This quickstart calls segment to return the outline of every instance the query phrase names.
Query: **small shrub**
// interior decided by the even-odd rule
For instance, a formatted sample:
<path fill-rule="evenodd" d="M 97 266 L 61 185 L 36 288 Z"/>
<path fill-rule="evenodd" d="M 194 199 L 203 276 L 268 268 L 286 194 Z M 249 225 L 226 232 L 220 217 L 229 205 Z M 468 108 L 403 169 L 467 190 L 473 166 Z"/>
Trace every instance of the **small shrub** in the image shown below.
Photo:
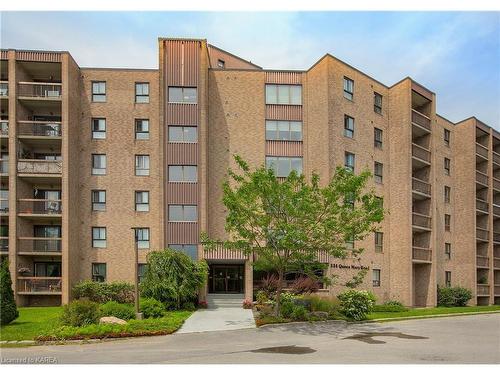
<path fill-rule="evenodd" d="M 292 319 L 302 321 L 307 319 L 308 315 L 308 311 L 306 308 L 306 307 L 299 305 L 295 305 L 292 311 L 291 316 Z"/>
<path fill-rule="evenodd" d="M 374 295 L 370 292 L 366 291 L 360 291 L 352 289 L 349 289 L 337 295 L 340 301 L 340 312 L 344 315 L 349 319 L 356 320 L 364 320 L 373 307 L 376 299 Z"/>
<path fill-rule="evenodd" d="M 311 311 L 311 301 L 308 297 L 310 296 L 308 295 L 306 296 L 298 296 L 293 299 L 294 304 L 297 306 L 302 306 L 306 308 L 306 310 Z"/>
<path fill-rule="evenodd" d="M 79 327 L 98 323 L 100 316 L 100 311 L 98 303 L 87 300 L 76 300 L 64 306 L 60 319 L 63 325 Z"/>
<path fill-rule="evenodd" d="M 9 323 L 16 319 L 19 315 L 16 304 L 12 288 L 12 284 L 11 277 L 9 269 L 8 261 L 7 259 L 2 262 L 0 270 L 0 306 L 1 310 L 0 314 L 1 326 Z"/>
<path fill-rule="evenodd" d="M 394 300 L 390 300 L 384 303 L 385 306 L 395 306 L 404 307 L 404 306 L 400 301 Z"/>
<path fill-rule="evenodd" d="M 278 285 L 278 278 L 273 274 L 268 274 L 268 275 L 264 277 L 261 281 L 261 288 L 268 296 L 272 294 L 277 291 Z"/>
<path fill-rule="evenodd" d="M 263 290 L 259 290 L 256 294 L 256 301 L 258 304 L 262 304 L 266 303 L 269 299 L 267 293 Z"/>
<path fill-rule="evenodd" d="M 192 311 L 196 310 L 196 307 L 194 303 L 192 302 L 186 302 L 182 304 L 182 308 L 183 310 Z"/>
<path fill-rule="evenodd" d="M 289 292 L 285 292 L 280 294 L 280 299 L 281 303 L 286 302 L 284 301 L 289 301 L 291 302 L 296 299 L 296 296 L 293 294 Z"/>
<path fill-rule="evenodd" d="M 299 276 L 291 285 L 291 291 L 295 294 L 314 293 L 318 291 L 319 290 L 319 286 L 318 282 L 310 277 L 304 276 Z"/>
<path fill-rule="evenodd" d="M 260 316 L 265 316 L 272 315 L 274 310 L 272 305 L 256 305 L 256 310 L 259 311 Z"/>
<path fill-rule="evenodd" d="M 159 318 L 165 315 L 165 308 L 163 304 L 159 301 L 155 299 L 151 298 L 141 298 L 140 303 L 140 310 L 143 314 L 145 318 Z"/>
<path fill-rule="evenodd" d="M 293 312 L 295 307 L 295 303 L 294 305 L 293 301 L 283 301 L 280 308 L 280 315 L 284 318 L 291 318 Z"/>
<path fill-rule="evenodd" d="M 243 308 L 246 309 L 252 309 L 253 307 L 253 302 L 249 299 L 245 299 L 243 302 Z"/>
<path fill-rule="evenodd" d="M 208 308 L 208 303 L 205 301 L 199 301 L 198 304 L 198 308 L 204 309 Z"/>
<path fill-rule="evenodd" d="M 135 314 L 134 307 L 129 304 L 121 304 L 114 301 L 110 301 L 100 306 L 101 316 L 113 316 L 120 319 L 126 320 L 135 319 Z"/>
<path fill-rule="evenodd" d="M 84 298 L 97 303 L 105 303 L 110 301 L 114 301 L 120 303 L 134 303 L 134 287 L 132 284 L 121 282 L 103 283 L 87 280 L 76 284 L 73 288 L 73 295 L 75 299 L 82 299 Z"/>
<path fill-rule="evenodd" d="M 443 288 L 438 286 L 437 292 L 438 306 L 448 307 L 459 306 L 466 306 L 468 302 L 472 297 L 472 292 L 468 289 L 461 287 L 445 287 Z"/>

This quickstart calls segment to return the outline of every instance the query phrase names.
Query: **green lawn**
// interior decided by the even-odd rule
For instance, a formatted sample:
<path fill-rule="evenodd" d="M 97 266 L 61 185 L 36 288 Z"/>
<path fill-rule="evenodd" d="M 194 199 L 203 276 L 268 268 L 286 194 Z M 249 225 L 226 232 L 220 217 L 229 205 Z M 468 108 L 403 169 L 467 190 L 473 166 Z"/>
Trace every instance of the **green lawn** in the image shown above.
<path fill-rule="evenodd" d="M 500 311 L 500 305 L 496 305 L 492 306 L 478 306 L 456 307 L 447 307 L 425 308 L 421 308 L 411 309 L 407 311 L 399 312 L 373 312 L 369 314 L 367 319 L 398 318 L 412 317 L 434 315 L 461 313 L 486 312 L 489 311 Z"/>
<path fill-rule="evenodd" d="M 62 307 L 22 307 L 17 309 L 19 310 L 19 317 L 14 321 L 7 325 L 0 327 L 0 341 L 7 341 L 32 340 L 42 332 L 50 330 L 56 327 L 58 322 L 58 318 L 62 310 Z"/>

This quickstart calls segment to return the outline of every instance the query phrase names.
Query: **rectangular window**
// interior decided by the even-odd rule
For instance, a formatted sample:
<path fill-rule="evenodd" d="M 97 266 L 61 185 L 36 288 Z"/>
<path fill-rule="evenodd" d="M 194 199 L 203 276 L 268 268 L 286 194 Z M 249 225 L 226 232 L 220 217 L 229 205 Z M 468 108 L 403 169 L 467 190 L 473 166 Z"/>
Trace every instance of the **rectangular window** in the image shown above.
<path fill-rule="evenodd" d="M 266 98 L 266 104 L 272 104 L 295 105 L 302 105 L 302 85 L 284 85 L 266 84 L 265 88 Z"/>
<path fill-rule="evenodd" d="M 384 202 L 384 201 L 383 197 L 375 197 L 376 200 L 380 208 L 383 208 Z"/>
<path fill-rule="evenodd" d="M 345 168 L 350 171 L 353 172 L 354 172 L 355 162 L 355 156 L 353 153 L 345 152 Z"/>
<path fill-rule="evenodd" d="M 372 272 L 372 281 L 373 287 L 380 287 L 380 278 L 381 270 L 379 269 L 373 269 Z"/>
<path fill-rule="evenodd" d="M 266 120 L 266 140 L 294 141 L 302 141 L 302 122 L 298 121 L 271 121 Z"/>
<path fill-rule="evenodd" d="M 149 83 L 141 82 L 136 82 L 135 85 L 135 102 L 138 103 L 149 103 Z"/>
<path fill-rule="evenodd" d="M 353 138 L 354 136 L 354 118 L 350 117 L 351 116 L 344 115 L 344 136 L 349 138 Z"/>
<path fill-rule="evenodd" d="M 302 157 L 275 157 L 267 156 L 266 159 L 266 168 L 272 169 L 277 177 L 287 177 L 293 169 L 298 173 L 296 174 L 302 174 Z"/>
<path fill-rule="evenodd" d="M 95 211 L 105 211 L 106 209 L 106 191 L 104 190 L 92 190 L 91 192 L 92 206 L 92 210 Z"/>
<path fill-rule="evenodd" d="M 446 175 L 450 175 L 450 171 L 451 165 L 450 159 L 446 158 L 444 158 L 444 171 Z"/>
<path fill-rule="evenodd" d="M 445 243 L 445 256 L 447 259 L 451 259 L 451 243 Z"/>
<path fill-rule="evenodd" d="M 382 130 L 378 128 L 374 128 L 374 147 L 377 148 L 382 149 L 383 141 L 383 132 Z"/>
<path fill-rule="evenodd" d="M 223 69 L 225 68 L 225 61 L 220 59 L 218 59 L 217 63 L 217 67 Z"/>
<path fill-rule="evenodd" d="M 105 248 L 107 247 L 106 238 L 106 227 L 92 227 L 92 247 L 97 248 Z"/>
<path fill-rule="evenodd" d="M 136 228 L 135 231 L 135 239 L 137 243 L 137 248 L 140 249 L 149 249 L 150 245 L 150 239 L 149 234 L 150 236 L 149 228 Z"/>
<path fill-rule="evenodd" d="M 168 205 L 169 215 L 169 222 L 197 222 L 197 205 Z"/>
<path fill-rule="evenodd" d="M 186 103 L 197 104 L 197 87 L 168 87 L 168 103 Z"/>
<path fill-rule="evenodd" d="M 354 245 L 355 241 L 354 236 L 348 236 L 345 241 L 345 247 L 350 250 L 354 249 Z"/>
<path fill-rule="evenodd" d="M 136 119 L 135 122 L 135 139 L 138 140 L 148 140 L 149 138 L 149 120 L 147 119 Z"/>
<path fill-rule="evenodd" d="M 138 212 L 148 212 L 149 210 L 149 191 L 136 191 L 135 194 L 135 210 Z"/>
<path fill-rule="evenodd" d="M 106 119 L 104 118 L 92 118 L 92 139 L 105 139 L 106 137 Z"/>
<path fill-rule="evenodd" d="M 92 281 L 97 282 L 105 282 L 106 280 L 106 263 L 92 263 Z"/>
<path fill-rule="evenodd" d="M 168 141 L 174 143 L 197 143 L 197 127 L 189 126 L 168 126 Z"/>
<path fill-rule="evenodd" d="M 446 203 L 450 203 L 451 197 L 451 188 L 448 186 L 444 186 L 444 202 Z"/>
<path fill-rule="evenodd" d="M 445 271 L 445 286 L 447 287 L 451 287 L 451 272 L 449 271 Z"/>
<path fill-rule="evenodd" d="M 197 166 L 183 165 L 169 165 L 168 168 L 168 182 L 188 182 L 192 183 L 197 182 Z"/>
<path fill-rule="evenodd" d="M 450 146 L 450 130 L 446 129 L 444 129 L 444 142 L 446 146 Z"/>
<path fill-rule="evenodd" d="M 383 250 L 383 233 L 381 232 L 375 232 L 375 252 L 382 252 Z"/>
<path fill-rule="evenodd" d="M 194 260 L 197 260 L 198 258 L 197 245 L 195 244 L 170 244 L 167 246 L 171 249 L 179 251 L 184 253 L 189 256 Z"/>
<path fill-rule="evenodd" d="M 451 215 L 447 214 L 446 213 L 444 217 L 445 225 L 445 231 L 450 231 L 451 227 Z"/>
<path fill-rule="evenodd" d="M 374 179 L 376 183 L 382 183 L 383 181 L 383 164 L 378 162 L 374 162 Z"/>
<path fill-rule="evenodd" d="M 149 160 L 149 155 L 135 155 L 135 175 L 138 176 L 149 176 L 150 165 Z"/>
<path fill-rule="evenodd" d="M 106 173 L 106 155 L 104 154 L 92 154 L 92 174 L 95 175 L 105 175 Z"/>
<path fill-rule="evenodd" d="M 353 99 L 354 85 L 354 81 L 351 79 L 350 78 L 344 77 L 344 86 L 343 84 L 344 90 L 344 97 L 352 101 Z"/>
<path fill-rule="evenodd" d="M 138 281 L 139 283 L 144 280 L 144 279 L 146 275 L 148 264 L 146 263 L 139 263 L 138 266 Z"/>
<path fill-rule="evenodd" d="M 378 93 L 374 92 L 374 112 L 379 113 L 377 114 L 382 114 L 382 95 Z"/>
<path fill-rule="evenodd" d="M 92 101 L 95 102 L 106 102 L 106 82 L 104 81 L 93 81 L 92 84 Z"/>

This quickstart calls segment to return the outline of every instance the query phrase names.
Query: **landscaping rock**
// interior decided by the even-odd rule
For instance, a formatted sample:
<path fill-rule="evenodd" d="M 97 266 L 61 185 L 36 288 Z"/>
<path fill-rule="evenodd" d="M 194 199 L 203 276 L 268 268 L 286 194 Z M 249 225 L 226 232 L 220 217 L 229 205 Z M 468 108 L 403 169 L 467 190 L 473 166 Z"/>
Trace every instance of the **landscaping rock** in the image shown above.
<path fill-rule="evenodd" d="M 311 316 L 321 319 L 327 320 L 329 316 L 328 312 L 320 311 L 314 311 L 316 312 L 311 312 Z"/>
<path fill-rule="evenodd" d="M 128 323 L 124 320 L 111 316 L 107 317 L 101 317 L 99 321 L 100 324 L 115 324 L 124 325 Z"/>

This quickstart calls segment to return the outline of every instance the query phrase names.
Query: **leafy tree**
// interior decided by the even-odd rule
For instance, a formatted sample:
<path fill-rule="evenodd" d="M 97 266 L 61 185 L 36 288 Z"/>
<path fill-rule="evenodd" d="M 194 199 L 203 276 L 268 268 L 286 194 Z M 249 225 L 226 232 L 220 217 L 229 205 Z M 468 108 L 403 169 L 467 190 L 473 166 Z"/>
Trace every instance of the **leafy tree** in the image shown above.
<path fill-rule="evenodd" d="M 0 267 L 0 304 L 1 310 L 0 314 L 1 320 L 1 325 L 7 324 L 16 319 L 19 315 L 16 304 L 12 287 L 12 283 L 7 258 L 2 263 Z"/>
<path fill-rule="evenodd" d="M 191 301 L 196 298 L 199 290 L 205 283 L 208 275 L 208 266 L 204 260 L 196 262 L 184 253 L 170 249 L 152 252 L 147 255 L 148 267 L 144 278 L 141 282 L 141 295 L 148 298 L 153 298 L 179 310 L 183 304 Z"/>
<path fill-rule="evenodd" d="M 280 312 L 280 300 L 284 276 L 288 272 L 300 272 L 313 277 L 319 265 L 317 258 L 318 252 L 323 252 L 334 258 L 356 257 L 364 250 L 346 248 L 346 242 L 362 239 L 377 229 L 377 224 L 383 220 L 384 212 L 380 199 L 366 189 L 366 183 L 371 175 L 367 170 L 358 175 L 342 167 L 337 168 L 331 181 L 325 186 L 320 186 L 319 174 L 313 173 L 310 181 L 293 171 L 285 179 L 277 179 L 273 170 L 261 166 L 253 171 L 241 157 L 234 156 L 241 173 L 228 169 L 229 179 L 223 185 L 223 203 L 227 209 L 225 228 L 231 239 L 224 242 L 225 247 L 254 255 L 256 269 L 265 270 L 272 270 L 277 273 L 278 281 L 276 295 L 276 314 Z M 210 239 L 204 232 L 201 237 L 206 249 L 213 249 L 220 241 Z M 360 284 L 359 276 L 348 285 Z"/>

